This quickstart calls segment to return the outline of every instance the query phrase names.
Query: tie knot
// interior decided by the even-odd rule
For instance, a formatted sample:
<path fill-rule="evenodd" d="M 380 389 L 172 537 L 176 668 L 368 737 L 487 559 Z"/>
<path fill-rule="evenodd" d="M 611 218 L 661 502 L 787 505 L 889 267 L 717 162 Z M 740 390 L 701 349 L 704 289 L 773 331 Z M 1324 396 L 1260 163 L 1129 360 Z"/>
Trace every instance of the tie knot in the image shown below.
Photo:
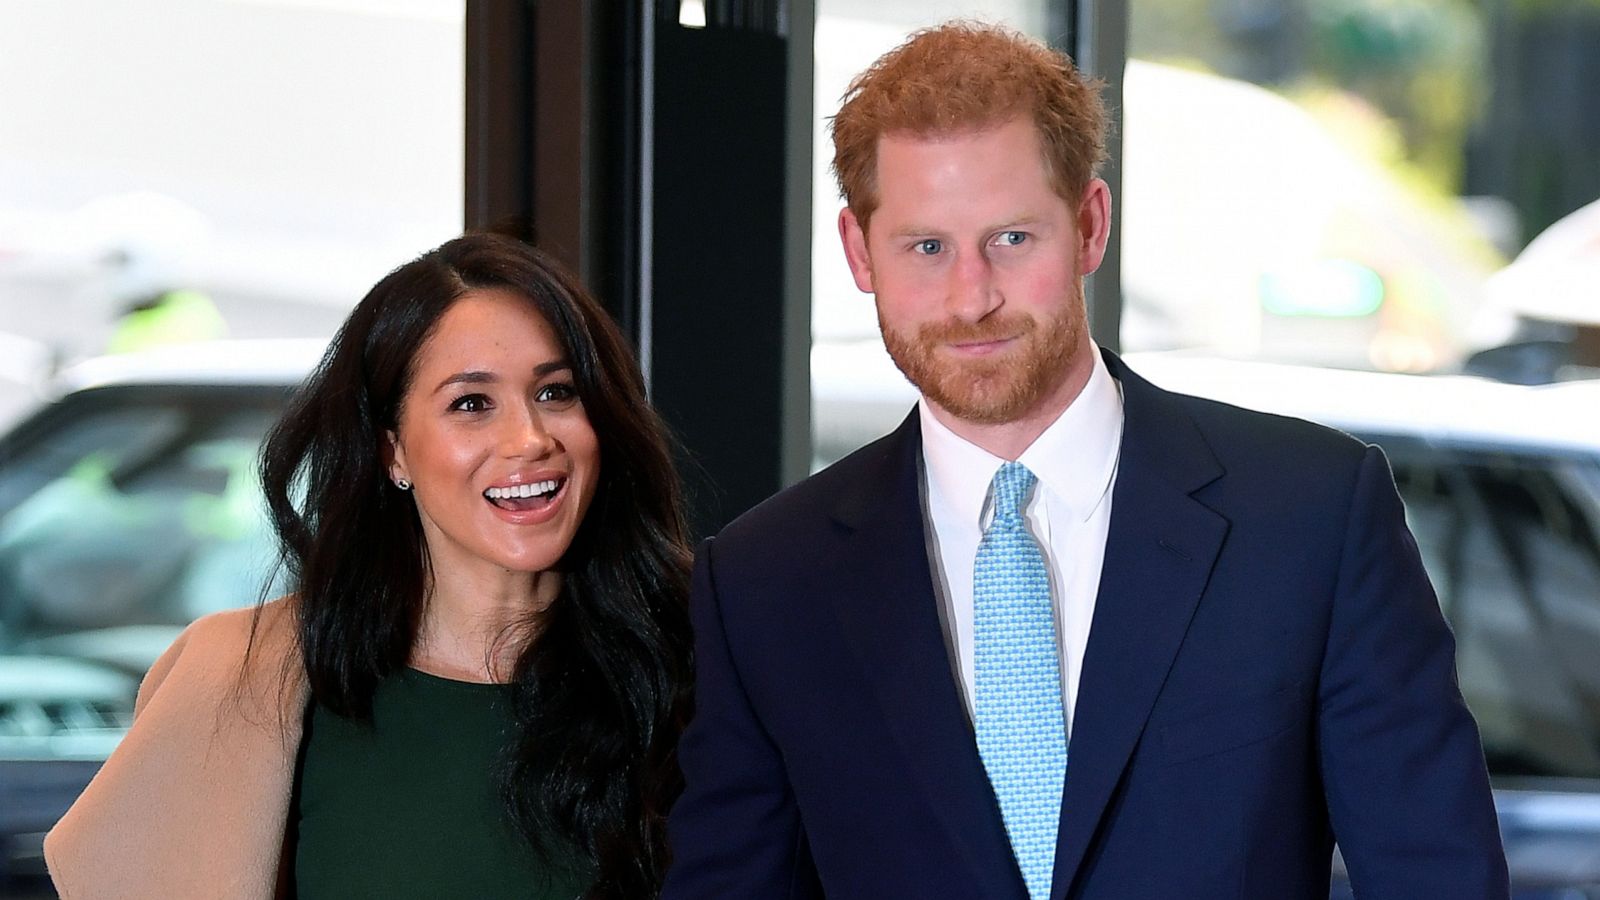
<path fill-rule="evenodd" d="M 1012 461 L 1003 464 L 993 478 L 991 487 L 994 499 L 995 520 L 1011 520 L 1020 518 L 1024 507 L 1038 478 L 1025 466 L 1019 462 Z"/>

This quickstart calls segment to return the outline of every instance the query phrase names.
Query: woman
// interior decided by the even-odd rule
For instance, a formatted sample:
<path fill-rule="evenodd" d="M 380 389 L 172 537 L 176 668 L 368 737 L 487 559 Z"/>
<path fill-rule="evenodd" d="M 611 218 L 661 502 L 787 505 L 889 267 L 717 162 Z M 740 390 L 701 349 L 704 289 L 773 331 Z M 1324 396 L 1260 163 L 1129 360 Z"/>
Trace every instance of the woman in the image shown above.
<path fill-rule="evenodd" d="M 450 242 L 387 275 L 359 304 L 266 443 L 261 474 L 295 592 L 256 610 L 224 613 L 194 623 L 146 676 L 129 735 L 46 842 L 47 859 L 62 897 L 463 897 L 637 898 L 654 896 L 666 863 L 665 814 L 680 785 L 673 748 L 688 706 L 687 554 L 677 487 L 662 426 L 647 404 L 638 367 L 605 312 L 547 257 L 511 239 L 473 234 Z"/>

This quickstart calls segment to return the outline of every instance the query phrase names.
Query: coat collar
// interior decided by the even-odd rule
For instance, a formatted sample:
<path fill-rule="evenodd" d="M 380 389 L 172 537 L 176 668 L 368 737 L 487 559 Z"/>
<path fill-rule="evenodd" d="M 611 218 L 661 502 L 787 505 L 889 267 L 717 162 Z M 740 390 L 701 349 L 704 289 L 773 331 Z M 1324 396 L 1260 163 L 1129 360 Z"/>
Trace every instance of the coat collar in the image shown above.
<path fill-rule="evenodd" d="M 1125 426 L 1102 575 L 1082 670 L 1057 846 L 1053 899 L 1066 897 L 1073 883 L 1180 648 L 1228 530 L 1228 521 L 1192 495 L 1224 475 L 1224 470 L 1176 396 L 1155 387 L 1129 370 L 1114 354 L 1106 352 L 1107 364 L 1123 386 Z"/>
<path fill-rule="evenodd" d="M 1063 898 L 1071 887 L 1178 651 L 1228 528 L 1224 519 L 1190 495 L 1224 474 L 1194 423 L 1174 397 L 1132 373 L 1115 354 L 1105 352 L 1106 364 L 1122 385 L 1125 421 L 1102 578 L 1082 672 L 1057 846 L 1054 897 Z M 920 432 L 914 411 L 892 434 L 868 448 L 858 478 L 834 508 L 834 519 L 851 531 L 841 559 L 834 607 L 904 755 L 924 786 L 927 800 L 985 896 L 1021 896 L 1022 884 L 949 664 L 932 581 L 920 497 Z"/>
<path fill-rule="evenodd" d="M 915 410 L 895 432 L 863 451 L 869 455 L 852 489 L 843 492 L 833 514 L 850 531 L 837 564 L 839 575 L 833 605 L 845 635 L 868 677 L 898 748 L 923 789 L 923 797 L 971 877 L 971 885 L 951 885 L 952 895 L 1023 898 L 1019 871 L 1003 862 L 1012 858 L 1000 813 L 984 770 L 948 656 L 934 589 L 920 501 L 920 431 Z"/>

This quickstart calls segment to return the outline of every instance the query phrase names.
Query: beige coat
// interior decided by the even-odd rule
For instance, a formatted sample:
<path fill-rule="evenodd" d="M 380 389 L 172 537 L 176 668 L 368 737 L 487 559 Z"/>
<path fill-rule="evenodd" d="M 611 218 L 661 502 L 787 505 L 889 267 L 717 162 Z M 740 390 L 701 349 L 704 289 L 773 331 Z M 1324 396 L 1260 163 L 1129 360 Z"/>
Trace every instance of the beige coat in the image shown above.
<path fill-rule="evenodd" d="M 245 669 L 241 669 L 250 639 L 253 609 L 236 610 L 208 616 L 192 624 L 150 670 L 138 693 L 133 727 L 76 803 L 46 837 L 44 848 L 49 871 L 63 900 L 114 898 L 162 900 L 266 900 L 276 895 L 297 750 L 307 693 L 297 656 L 291 608 L 280 599 L 264 606 Z"/>

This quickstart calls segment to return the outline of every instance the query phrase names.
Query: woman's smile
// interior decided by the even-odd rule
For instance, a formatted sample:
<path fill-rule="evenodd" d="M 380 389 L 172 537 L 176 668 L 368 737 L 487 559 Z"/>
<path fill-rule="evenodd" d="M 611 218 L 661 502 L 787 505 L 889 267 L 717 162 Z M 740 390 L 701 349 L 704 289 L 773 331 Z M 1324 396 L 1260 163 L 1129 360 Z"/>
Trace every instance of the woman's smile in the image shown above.
<path fill-rule="evenodd" d="M 390 436 L 393 450 L 392 476 L 411 481 L 431 560 L 439 570 L 458 565 L 464 571 L 539 573 L 555 568 L 574 539 L 598 483 L 600 454 L 596 437 L 574 385 L 570 363 L 552 328 L 525 299 L 505 291 L 471 291 L 452 304 L 417 354 L 413 377 L 401 403 L 398 427 Z"/>

